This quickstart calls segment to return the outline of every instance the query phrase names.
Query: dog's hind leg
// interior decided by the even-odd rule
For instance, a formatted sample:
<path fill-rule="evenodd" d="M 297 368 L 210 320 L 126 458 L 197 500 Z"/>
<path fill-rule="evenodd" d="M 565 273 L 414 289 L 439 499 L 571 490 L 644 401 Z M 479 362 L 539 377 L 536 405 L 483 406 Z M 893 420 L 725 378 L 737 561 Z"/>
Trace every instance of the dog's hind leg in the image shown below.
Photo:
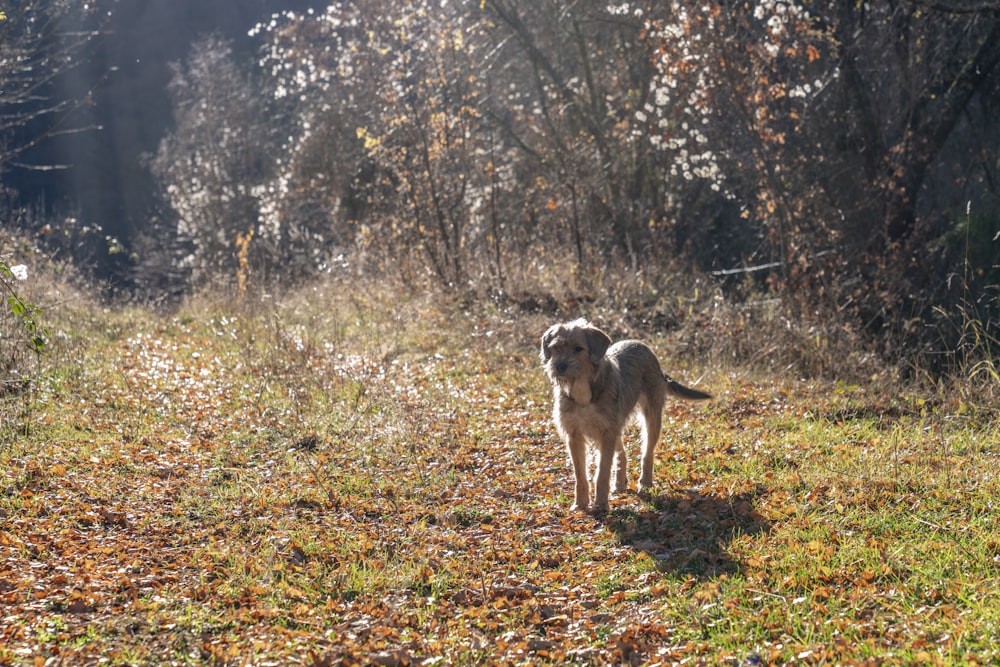
<path fill-rule="evenodd" d="M 653 472 L 655 449 L 660 436 L 662 424 L 662 416 L 659 408 L 651 406 L 643 406 L 643 443 L 640 479 L 638 489 L 640 493 L 651 491 L 653 485 Z"/>

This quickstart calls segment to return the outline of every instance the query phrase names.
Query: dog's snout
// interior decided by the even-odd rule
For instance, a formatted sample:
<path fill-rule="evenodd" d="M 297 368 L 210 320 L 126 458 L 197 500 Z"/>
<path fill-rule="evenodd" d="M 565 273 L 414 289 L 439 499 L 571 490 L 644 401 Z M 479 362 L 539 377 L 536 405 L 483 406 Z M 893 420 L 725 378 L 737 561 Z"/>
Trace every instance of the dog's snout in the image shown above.
<path fill-rule="evenodd" d="M 559 360 L 554 364 L 554 368 L 557 374 L 562 375 L 566 373 L 568 369 L 568 362 L 565 360 Z"/>

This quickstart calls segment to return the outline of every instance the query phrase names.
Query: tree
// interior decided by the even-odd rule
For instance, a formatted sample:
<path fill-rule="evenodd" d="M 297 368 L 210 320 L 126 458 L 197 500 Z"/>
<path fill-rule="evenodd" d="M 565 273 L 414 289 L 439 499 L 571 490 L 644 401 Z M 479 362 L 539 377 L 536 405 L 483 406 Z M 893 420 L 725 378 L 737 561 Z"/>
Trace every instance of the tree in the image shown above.
<path fill-rule="evenodd" d="M 50 3 L 43 0 L 26 0 L 19 2 L 0 1 L 0 150 L 0 174 L 11 167 L 27 169 L 52 169 L 53 165 L 29 164 L 18 160 L 30 149 L 59 135 L 88 129 L 74 124 L 70 113 L 86 101 L 57 97 L 53 91 L 54 83 L 82 62 L 86 47 L 96 32 L 96 21 L 91 18 L 97 10 L 93 3 L 73 2 Z M 0 368 L 5 374 L 16 372 L 22 347 L 41 354 L 46 342 L 45 332 L 37 318 L 40 309 L 19 294 L 13 282 L 27 277 L 27 267 L 0 256 L 0 298 L 4 298 L 5 312 L 0 313 L 0 326 L 7 335 L 0 336 Z M 7 378 L 0 378 L 0 394 L 8 389 Z"/>
<path fill-rule="evenodd" d="M 430 11 L 420 3 L 413 6 L 387 6 L 356 3 L 328 7 L 323 14 L 285 13 L 279 21 L 257 28 L 270 41 L 261 61 L 277 98 L 291 100 L 297 127 L 284 146 L 286 156 L 275 180 L 288 185 L 272 189 L 281 195 L 272 199 L 271 213 L 304 223 L 302 210 L 325 222 L 325 244 L 335 247 L 355 246 L 371 251 L 404 273 L 412 273 L 417 255 L 442 284 L 463 284 L 467 278 L 472 183 L 483 169 L 475 167 L 479 130 L 475 111 L 469 102 L 475 95 L 467 53 L 454 42 L 462 34 L 455 11 Z"/>
<path fill-rule="evenodd" d="M 896 345 L 905 320 L 926 315 L 942 296 L 935 293 L 949 267 L 927 249 L 933 239 L 956 222 L 947 214 L 969 191 L 953 187 L 979 167 L 949 157 L 949 143 L 965 154 L 955 142 L 976 116 L 974 110 L 998 90 L 1000 14 L 989 8 L 959 12 L 945 3 L 806 3 L 766 0 L 755 3 L 733 3 L 727 8 L 678 2 L 650 23 L 660 42 L 654 98 L 662 136 L 655 141 L 679 161 L 702 165 L 685 178 L 705 178 L 742 205 L 746 222 L 761 224 L 767 232 L 764 258 L 750 258 L 777 268 L 772 278 L 795 313 L 855 313 L 858 325 Z M 922 203 L 928 180 L 950 184 L 935 193 L 935 200 Z M 997 129 L 996 121 L 979 115 L 979 122 Z"/>
<path fill-rule="evenodd" d="M 54 83 L 84 62 L 86 48 L 97 32 L 99 24 L 97 5 L 91 1 L 49 2 L 45 0 L 0 1 L 0 85 L 4 91 L 0 99 L 0 173 L 11 166 L 29 169 L 52 169 L 55 165 L 28 164 L 17 160 L 27 151 L 59 135 L 91 129 L 73 124 L 72 111 L 87 103 L 86 99 L 67 99 L 55 94 Z"/>
<path fill-rule="evenodd" d="M 209 36 L 196 43 L 186 64 L 175 63 L 169 89 L 173 101 L 176 129 L 162 141 L 151 167 L 162 187 L 174 221 L 170 226 L 177 238 L 188 240 L 192 248 L 191 254 L 178 260 L 191 271 L 192 281 L 197 284 L 220 274 L 235 277 L 240 269 L 238 239 L 250 234 L 256 244 L 282 245 L 281 229 L 263 225 L 260 215 L 261 192 L 273 172 L 273 137 L 268 120 L 266 100 L 247 73 L 242 72 L 233 59 L 229 43 L 215 36 Z M 258 252 L 257 269 L 269 273 L 277 270 L 281 254 L 273 249 Z"/>
<path fill-rule="evenodd" d="M 548 211 L 533 213 L 569 221 L 570 247 L 574 249 L 578 266 L 588 266 L 588 256 L 594 252 L 605 261 L 616 254 L 634 265 L 655 251 L 649 232 L 664 220 L 667 185 L 641 130 L 641 118 L 649 93 L 649 81 L 654 71 L 645 31 L 645 10 L 640 7 L 612 6 L 599 2 L 543 3 L 489 0 L 483 4 L 492 42 L 493 62 L 482 63 L 484 77 L 491 81 L 490 114 L 502 134 L 518 152 L 520 160 L 544 175 L 546 191 L 537 193 Z M 561 236 L 556 220 L 548 235 Z"/>
<path fill-rule="evenodd" d="M 589 264 L 591 257 L 648 255 L 650 229 L 663 221 L 664 184 L 649 157 L 654 154 L 633 127 L 633 112 L 648 93 L 648 78 L 652 71 L 641 18 L 609 14 L 602 2 L 575 3 L 571 9 L 559 3 L 489 2 L 432 7 L 423 3 L 367 7 L 365 3 L 332 6 L 322 14 L 287 14 L 259 30 L 269 41 L 261 65 L 274 77 L 273 90 L 298 100 L 298 114 L 309 121 L 308 141 L 294 147 L 293 156 L 322 136 L 328 162 L 310 162 L 313 174 L 343 173 L 343 165 L 353 165 L 336 187 L 323 189 L 337 199 L 326 207 L 346 214 L 359 232 L 354 241 L 392 257 L 422 257 L 440 282 L 454 286 L 487 276 L 500 289 L 512 265 L 529 266 L 533 258 L 555 252 L 552 239 L 571 239 L 577 265 Z M 295 208 L 288 200 L 281 209 Z"/>

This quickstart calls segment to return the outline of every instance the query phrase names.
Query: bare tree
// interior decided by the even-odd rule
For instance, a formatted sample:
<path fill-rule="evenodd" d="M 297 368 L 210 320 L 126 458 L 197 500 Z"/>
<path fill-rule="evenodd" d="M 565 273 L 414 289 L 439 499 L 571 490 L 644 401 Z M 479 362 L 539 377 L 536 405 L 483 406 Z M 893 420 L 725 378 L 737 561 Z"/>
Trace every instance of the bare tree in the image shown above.
<path fill-rule="evenodd" d="M 0 136 L 0 171 L 9 166 L 32 169 L 52 169 L 57 165 L 29 164 L 19 161 L 25 152 L 56 136 L 91 129 L 74 124 L 72 111 L 87 103 L 87 99 L 69 99 L 56 95 L 53 84 L 85 61 L 86 49 L 92 38 L 97 35 L 100 21 L 96 3 L 79 1 L 53 2 L 46 0 L 0 0 Z"/>
<path fill-rule="evenodd" d="M 151 167 L 161 186 L 172 217 L 175 238 L 190 242 L 191 254 L 178 260 L 188 268 L 194 283 L 221 276 L 235 277 L 239 269 L 237 240 L 255 238 L 255 247 L 261 242 L 277 242 L 274 236 L 259 227 L 259 189 L 270 173 L 265 103 L 247 72 L 241 70 L 234 60 L 230 43 L 211 35 L 195 44 L 187 62 L 172 64 L 173 75 L 169 87 L 172 98 L 176 129 L 163 139 Z M 261 255 L 269 262 L 255 262 L 258 270 L 274 267 L 276 252 Z"/>

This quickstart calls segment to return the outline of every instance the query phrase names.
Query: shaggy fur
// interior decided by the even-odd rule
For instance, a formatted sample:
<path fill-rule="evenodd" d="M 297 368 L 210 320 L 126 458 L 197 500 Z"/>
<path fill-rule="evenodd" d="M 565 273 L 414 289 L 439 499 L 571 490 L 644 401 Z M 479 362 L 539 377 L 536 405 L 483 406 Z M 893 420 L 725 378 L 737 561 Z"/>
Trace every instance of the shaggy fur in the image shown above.
<path fill-rule="evenodd" d="M 713 398 L 708 394 L 684 387 L 664 374 L 652 350 L 639 340 L 625 340 L 612 345 L 609 336 L 581 318 L 572 322 L 551 326 L 541 339 L 541 357 L 546 374 L 552 383 L 554 399 L 553 419 L 567 446 L 576 479 L 574 509 L 600 514 L 607 511 L 613 460 L 616 493 L 627 491 L 627 460 L 622 441 L 623 431 L 630 416 L 641 417 L 643 440 L 639 493 L 646 491 L 653 487 L 653 467 L 654 451 L 661 432 L 662 408 L 667 394 L 687 400 L 705 400 Z M 588 445 L 597 452 L 597 467 L 592 499 L 587 466 Z"/>

